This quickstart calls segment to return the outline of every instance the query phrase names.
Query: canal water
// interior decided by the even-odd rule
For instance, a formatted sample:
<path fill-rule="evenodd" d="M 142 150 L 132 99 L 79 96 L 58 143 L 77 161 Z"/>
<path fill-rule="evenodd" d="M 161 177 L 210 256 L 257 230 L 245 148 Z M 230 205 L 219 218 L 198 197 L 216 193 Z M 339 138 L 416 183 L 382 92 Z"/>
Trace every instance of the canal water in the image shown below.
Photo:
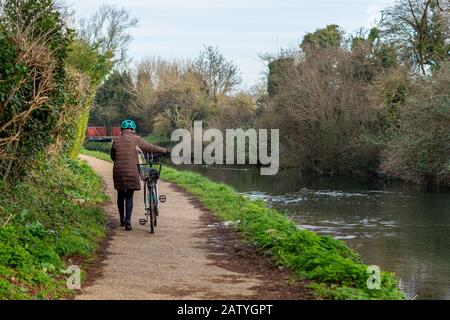
<path fill-rule="evenodd" d="M 200 173 L 214 181 L 224 183 L 233 187 L 239 192 L 253 199 L 263 199 L 267 204 L 287 213 L 299 227 L 311 230 L 343 240 L 362 255 L 363 261 L 367 264 L 380 266 L 382 270 L 393 271 L 398 275 L 400 287 L 409 299 L 450 299 L 450 193 L 449 189 L 433 190 L 423 190 L 416 186 L 401 184 L 388 184 L 382 181 L 351 177 L 320 177 L 302 174 L 298 169 L 281 170 L 277 176 L 261 176 L 258 169 L 213 168 L 204 166 L 189 166 L 182 169 Z"/>

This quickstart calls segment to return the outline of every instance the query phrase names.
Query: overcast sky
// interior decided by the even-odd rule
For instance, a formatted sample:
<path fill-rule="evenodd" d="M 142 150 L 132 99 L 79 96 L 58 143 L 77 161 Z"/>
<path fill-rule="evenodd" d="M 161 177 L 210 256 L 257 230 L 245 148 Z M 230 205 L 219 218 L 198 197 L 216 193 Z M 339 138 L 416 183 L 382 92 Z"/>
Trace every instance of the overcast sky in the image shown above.
<path fill-rule="evenodd" d="M 139 26 L 132 30 L 133 41 L 130 46 L 129 55 L 135 61 L 148 56 L 183 59 L 196 57 L 206 44 L 218 46 L 221 52 L 240 67 L 245 87 L 253 86 L 262 76 L 264 65 L 257 56 L 262 53 L 276 53 L 281 48 L 290 48 L 297 46 L 304 34 L 329 24 L 337 24 L 350 33 L 362 27 L 370 27 L 371 21 L 378 16 L 380 10 L 393 3 L 393 0 L 224 0 L 77 0 L 64 0 L 81 16 L 89 16 L 103 3 L 112 4 L 129 9 L 134 17 L 139 18 Z"/>

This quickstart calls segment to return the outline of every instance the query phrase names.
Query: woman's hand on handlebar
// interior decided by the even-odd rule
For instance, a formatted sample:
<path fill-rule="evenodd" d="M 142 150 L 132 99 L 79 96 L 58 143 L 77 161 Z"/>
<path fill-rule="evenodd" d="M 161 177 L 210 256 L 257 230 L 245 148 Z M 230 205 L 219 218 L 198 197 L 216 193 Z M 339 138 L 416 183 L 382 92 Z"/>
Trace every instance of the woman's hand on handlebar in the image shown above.
<path fill-rule="evenodd" d="M 167 157 L 171 155 L 171 151 L 167 148 L 165 148 L 165 152 L 163 153 L 158 153 L 154 154 L 154 156 L 159 157 Z"/>
<path fill-rule="evenodd" d="M 158 158 L 170 157 L 171 153 L 168 149 L 166 149 L 166 153 L 149 153 L 146 155 L 148 159 L 152 159 L 154 160 Z"/>

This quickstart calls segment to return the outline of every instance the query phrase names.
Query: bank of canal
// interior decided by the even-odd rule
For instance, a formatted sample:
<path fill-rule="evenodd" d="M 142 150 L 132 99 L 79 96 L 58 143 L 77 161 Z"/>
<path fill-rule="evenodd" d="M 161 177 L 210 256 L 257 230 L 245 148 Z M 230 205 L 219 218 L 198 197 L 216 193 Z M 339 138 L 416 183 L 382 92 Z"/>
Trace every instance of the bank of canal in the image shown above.
<path fill-rule="evenodd" d="M 182 169 L 200 173 L 214 181 L 225 183 L 233 187 L 239 192 L 255 199 L 263 199 L 271 206 L 287 212 L 299 227 L 330 235 L 343 240 L 360 253 L 365 263 L 380 266 L 382 270 L 393 271 L 399 276 L 401 288 L 409 298 L 424 299 L 450 299 L 450 218 L 450 191 L 446 189 L 424 190 L 416 186 L 401 184 L 390 184 L 369 179 L 342 177 L 320 177 L 301 174 L 297 169 L 282 170 L 277 176 L 261 176 L 258 169 L 213 168 L 204 166 L 189 166 Z"/>

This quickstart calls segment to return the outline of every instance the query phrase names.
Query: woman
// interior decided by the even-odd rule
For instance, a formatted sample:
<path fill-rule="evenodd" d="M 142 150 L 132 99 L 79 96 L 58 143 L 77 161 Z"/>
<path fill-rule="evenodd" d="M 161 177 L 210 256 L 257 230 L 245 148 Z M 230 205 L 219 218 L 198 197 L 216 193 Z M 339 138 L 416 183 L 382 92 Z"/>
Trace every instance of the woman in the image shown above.
<path fill-rule="evenodd" d="M 131 218 L 133 207 L 133 201 L 134 191 L 142 189 L 138 167 L 138 159 L 137 148 L 139 148 L 145 153 L 169 154 L 168 149 L 150 144 L 136 134 L 136 125 L 134 121 L 130 120 L 124 120 L 121 125 L 121 135 L 113 140 L 111 151 L 111 158 L 114 162 L 113 173 L 114 186 L 118 193 L 117 202 L 120 218 L 120 222 L 121 226 L 125 226 L 125 230 L 132 231 Z"/>

